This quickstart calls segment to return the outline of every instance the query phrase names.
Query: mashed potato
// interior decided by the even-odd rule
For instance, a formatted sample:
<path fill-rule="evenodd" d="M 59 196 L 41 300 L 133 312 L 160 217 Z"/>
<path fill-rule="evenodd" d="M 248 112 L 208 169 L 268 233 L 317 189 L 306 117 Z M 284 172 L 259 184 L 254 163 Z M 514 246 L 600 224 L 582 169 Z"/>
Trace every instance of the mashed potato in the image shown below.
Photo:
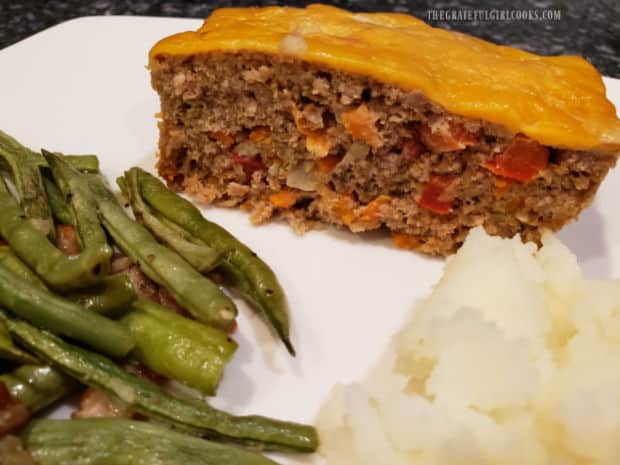
<path fill-rule="evenodd" d="M 447 262 L 444 274 L 431 295 L 418 305 L 410 321 L 395 338 L 393 346 L 365 383 L 335 387 L 319 416 L 318 425 L 322 440 L 322 453 L 331 465 L 620 465 L 620 281 L 590 281 L 583 278 L 573 254 L 551 234 L 544 236 L 541 250 L 530 244 L 489 236 L 481 229 L 473 230 L 460 251 Z"/>

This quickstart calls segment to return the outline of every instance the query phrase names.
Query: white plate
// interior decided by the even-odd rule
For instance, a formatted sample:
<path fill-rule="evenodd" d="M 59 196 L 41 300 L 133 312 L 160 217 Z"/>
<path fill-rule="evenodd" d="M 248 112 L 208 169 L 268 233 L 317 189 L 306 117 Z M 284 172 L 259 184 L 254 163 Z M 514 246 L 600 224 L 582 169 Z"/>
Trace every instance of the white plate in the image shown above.
<path fill-rule="evenodd" d="M 290 360 L 282 347 L 273 343 L 242 302 L 238 302 L 241 312 L 237 340 L 241 347 L 227 371 L 215 404 L 238 413 L 256 413 L 311 423 L 328 390 L 336 383 L 359 379 L 381 353 L 418 298 L 427 294 L 441 273 L 442 261 L 394 249 L 390 240 L 373 234 L 361 236 L 335 231 L 313 232 L 298 237 L 283 223 L 256 228 L 250 225 L 246 214 L 235 210 L 208 208 L 204 212 L 211 219 L 221 224 L 260 254 L 276 271 L 288 296 L 292 317 L 292 334 L 299 356 Z M 158 133 L 154 116 L 159 109 L 158 99 L 151 87 L 146 67 L 149 48 L 158 40 L 172 33 L 198 28 L 200 20 L 127 17 L 91 17 L 66 22 L 0 51 L 0 128 L 36 150 L 41 147 L 71 153 L 98 153 L 103 171 L 111 181 L 129 167 L 137 164 L 153 171 Z M 575 252 L 589 277 L 620 276 L 620 218 L 616 210 L 620 191 L 620 171 L 614 171 L 606 178 L 593 205 L 558 235 Z M 620 105 L 620 80 L 606 79 L 609 99 Z M 66 416 L 69 410 L 64 406 L 53 415 Z"/>

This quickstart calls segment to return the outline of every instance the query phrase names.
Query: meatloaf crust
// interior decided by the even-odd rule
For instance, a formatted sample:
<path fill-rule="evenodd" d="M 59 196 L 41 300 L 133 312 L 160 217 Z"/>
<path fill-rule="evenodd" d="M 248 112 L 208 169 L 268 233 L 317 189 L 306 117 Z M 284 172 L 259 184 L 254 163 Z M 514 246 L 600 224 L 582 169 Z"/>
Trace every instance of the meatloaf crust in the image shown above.
<path fill-rule="evenodd" d="M 483 225 L 489 233 L 509 237 L 519 233 L 524 240 L 539 240 L 541 228 L 556 230 L 578 215 L 590 202 L 601 180 L 616 161 L 615 154 L 548 147 L 548 163 L 529 183 L 495 175 L 486 164 L 509 146 L 515 137 L 497 125 L 450 114 L 417 91 L 409 91 L 362 76 L 352 75 L 284 56 L 277 57 L 255 53 L 210 53 L 198 57 L 167 57 L 153 69 L 153 84 L 161 96 L 162 118 L 160 124 L 159 171 L 172 188 L 188 192 L 202 202 L 251 210 L 251 220 L 258 225 L 275 216 L 286 218 L 298 232 L 325 223 L 349 228 L 354 233 L 385 227 L 394 233 L 397 244 L 433 254 L 450 254 L 461 244 L 470 228 Z"/>

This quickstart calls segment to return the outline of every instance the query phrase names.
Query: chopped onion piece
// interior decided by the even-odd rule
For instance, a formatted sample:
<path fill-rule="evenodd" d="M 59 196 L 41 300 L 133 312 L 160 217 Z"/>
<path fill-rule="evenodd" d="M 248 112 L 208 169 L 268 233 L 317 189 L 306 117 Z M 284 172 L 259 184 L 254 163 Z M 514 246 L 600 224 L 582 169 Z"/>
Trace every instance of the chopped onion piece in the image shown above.
<path fill-rule="evenodd" d="M 311 161 L 305 161 L 300 163 L 288 172 L 286 184 L 287 186 L 305 191 L 314 191 L 318 186 L 318 179 L 315 162 Z"/>

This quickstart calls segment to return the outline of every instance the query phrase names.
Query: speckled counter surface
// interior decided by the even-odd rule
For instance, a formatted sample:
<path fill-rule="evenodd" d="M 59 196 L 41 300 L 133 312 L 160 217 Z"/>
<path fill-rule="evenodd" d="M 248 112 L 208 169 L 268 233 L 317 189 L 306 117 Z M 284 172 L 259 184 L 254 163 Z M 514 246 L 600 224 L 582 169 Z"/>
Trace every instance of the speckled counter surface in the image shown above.
<path fill-rule="evenodd" d="M 358 11 L 394 11 L 410 13 L 436 26 L 461 31 L 498 43 L 519 47 L 529 51 L 547 55 L 576 54 L 585 57 L 605 75 L 620 77 L 620 0 L 516 1 L 489 0 L 475 1 L 468 0 L 428 1 L 400 0 L 340 0 L 323 2 Z M 290 1 L 286 2 L 247 0 L 237 1 L 190 1 L 176 0 L 160 1 L 138 0 L 98 0 L 91 2 L 71 0 L 40 0 L 11 2 L 7 0 L 0 0 L 0 49 L 41 30 L 66 20 L 82 16 L 97 15 L 137 15 L 204 18 L 215 8 L 225 6 L 239 6 L 284 4 L 302 6 L 317 1 Z M 497 19 L 501 14 L 513 14 L 516 9 L 533 18 L 525 20 Z M 477 20 L 464 10 L 477 10 Z M 540 19 L 545 15 L 555 15 L 555 19 Z M 446 21 L 446 15 L 452 16 Z"/>

